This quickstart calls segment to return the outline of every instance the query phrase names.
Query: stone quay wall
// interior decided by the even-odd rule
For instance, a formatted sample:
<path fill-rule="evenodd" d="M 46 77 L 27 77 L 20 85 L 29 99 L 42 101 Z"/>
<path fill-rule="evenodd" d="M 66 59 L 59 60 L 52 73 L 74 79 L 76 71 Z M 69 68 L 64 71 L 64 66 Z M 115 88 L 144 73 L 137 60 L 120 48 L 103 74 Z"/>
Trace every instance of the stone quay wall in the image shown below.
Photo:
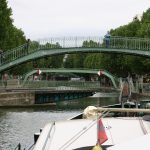
<path fill-rule="evenodd" d="M 28 106 L 36 104 L 35 103 L 35 94 L 32 92 L 1 92 L 0 95 L 0 106 L 25 106 L 29 105 Z"/>

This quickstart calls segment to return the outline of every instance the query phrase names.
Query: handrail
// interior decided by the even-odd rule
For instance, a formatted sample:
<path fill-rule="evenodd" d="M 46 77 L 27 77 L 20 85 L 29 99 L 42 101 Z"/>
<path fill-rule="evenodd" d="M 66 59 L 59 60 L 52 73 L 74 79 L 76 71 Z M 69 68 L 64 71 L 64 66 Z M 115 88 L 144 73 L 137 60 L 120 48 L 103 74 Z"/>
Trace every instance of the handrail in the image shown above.
<path fill-rule="evenodd" d="M 21 150 L 21 144 L 19 143 L 15 148 L 14 150 Z"/>
<path fill-rule="evenodd" d="M 15 148 L 14 150 L 21 150 L 21 144 L 19 143 Z M 26 150 L 31 150 L 35 144 L 33 144 Z M 25 150 L 25 148 L 23 149 Z"/>
<path fill-rule="evenodd" d="M 150 113 L 150 109 L 139 109 L 125 108 L 108 108 L 96 107 L 98 108 L 93 111 L 98 112 L 106 111 L 115 112 L 133 112 L 142 113 L 140 112 L 146 113 Z"/>
<path fill-rule="evenodd" d="M 80 89 L 85 90 L 95 89 L 106 88 L 111 88 L 115 89 L 118 87 L 113 86 L 115 85 L 108 87 L 104 86 L 100 86 L 100 82 L 98 81 L 52 81 L 42 80 L 38 81 L 34 80 L 36 81 L 27 81 L 23 86 L 23 88 L 39 88 L 37 89 L 44 88 L 55 88 L 55 90 L 59 89 L 60 91 L 60 87 L 64 87 L 64 89 L 73 90 L 71 89 L 82 90 Z"/>
<path fill-rule="evenodd" d="M 28 149 L 29 150 L 33 149 L 33 146 L 36 144 L 32 144 Z"/>
<path fill-rule="evenodd" d="M 145 40 L 150 40 L 150 38 L 137 37 L 130 37 L 124 36 L 126 37 L 120 36 L 111 36 L 111 38 L 115 38 L 126 39 L 136 39 L 140 40 L 138 39 Z"/>
<path fill-rule="evenodd" d="M 44 150 L 46 146 L 46 144 L 49 138 L 50 138 L 50 134 L 52 130 L 55 125 L 55 123 L 54 121 L 51 125 L 51 126 L 48 132 L 47 131 L 46 129 L 42 131 L 42 132 L 39 138 L 42 138 L 38 140 L 34 148 L 34 150 Z M 48 124 L 47 126 L 44 128 L 48 128 Z"/>
<path fill-rule="evenodd" d="M 0 71 L 5 70 L 5 69 L 29 60 L 37 58 L 48 55 L 60 54 L 76 52 L 76 51 L 80 52 L 81 51 L 86 52 L 90 51 L 91 52 L 105 51 L 114 52 L 116 53 L 120 52 L 124 53 L 123 49 L 128 50 L 124 52 L 126 53 L 130 53 L 132 55 L 138 54 L 139 55 L 147 55 L 149 56 L 150 54 L 144 53 L 140 51 L 149 51 L 150 53 L 150 39 L 146 38 L 128 37 L 123 37 L 111 36 L 109 40 L 99 36 L 95 37 L 94 36 L 92 37 L 66 37 L 56 38 L 44 39 L 40 40 L 37 42 L 30 42 L 20 46 L 11 50 L 6 51 L 2 54 L 0 56 Z M 132 51 L 136 50 L 135 52 Z"/>
<path fill-rule="evenodd" d="M 35 69 L 30 72 L 26 73 L 24 76 L 23 85 L 24 85 L 28 78 L 30 76 L 37 72 L 37 71 L 38 69 L 41 70 L 43 72 L 54 72 L 52 71 L 57 72 L 61 71 L 64 72 L 62 71 L 66 72 L 64 71 L 69 72 L 67 71 L 72 72 L 75 70 L 79 70 L 79 73 L 81 73 L 81 70 L 83 74 L 84 72 L 84 71 L 89 71 L 88 73 L 92 72 L 90 73 L 93 74 L 97 74 L 99 70 L 103 71 L 104 75 L 106 75 L 112 82 L 114 87 L 117 88 L 117 86 L 116 82 L 119 83 L 119 79 L 115 76 L 109 72 L 105 70 L 101 69 L 93 69 L 91 70 L 86 68 L 80 69 L 76 68 L 78 69 L 73 68 L 75 69 L 63 68 L 39 68 L 37 69 Z M 86 73 L 88 72 L 85 72 Z"/>
<path fill-rule="evenodd" d="M 86 41 L 92 41 L 95 43 L 88 43 L 87 46 L 85 44 L 84 47 L 105 47 L 105 43 L 104 42 L 105 38 L 103 37 L 96 37 L 92 36 L 94 37 L 68 37 L 58 38 L 42 39 L 38 41 L 38 44 L 35 44 L 31 42 L 29 43 L 28 47 L 26 43 L 20 46 L 4 52 L 3 54 L 5 58 L 9 58 L 8 62 L 5 62 L 5 59 L 2 59 L 2 64 L 5 63 L 7 63 L 17 58 L 25 56 L 34 52 L 41 49 L 46 48 L 52 49 L 57 48 L 61 48 L 78 47 L 83 47 L 83 43 Z M 121 47 L 128 46 L 125 44 L 130 44 L 130 48 L 128 49 L 134 49 L 138 47 L 140 48 L 141 44 L 144 44 L 144 49 L 146 46 L 146 50 L 150 50 L 148 47 L 149 43 L 150 43 L 150 39 L 146 38 L 129 37 L 125 37 L 111 36 L 110 41 L 110 47 L 115 48 L 120 48 L 117 46 L 120 41 L 121 43 Z M 149 42 L 147 43 L 140 43 L 142 42 Z M 11 59 L 12 57 L 13 59 Z"/>
<path fill-rule="evenodd" d="M 5 52 L 3 53 L 8 52 L 18 49 L 23 48 L 28 44 L 24 43 L 26 44 L 23 44 L 17 47 L 4 51 Z"/>

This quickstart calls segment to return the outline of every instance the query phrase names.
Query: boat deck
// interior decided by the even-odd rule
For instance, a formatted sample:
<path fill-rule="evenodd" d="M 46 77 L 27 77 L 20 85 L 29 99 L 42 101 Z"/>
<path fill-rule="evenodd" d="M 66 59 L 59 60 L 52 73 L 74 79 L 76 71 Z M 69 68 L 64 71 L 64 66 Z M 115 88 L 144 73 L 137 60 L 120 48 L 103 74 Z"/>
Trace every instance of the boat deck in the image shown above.
<path fill-rule="evenodd" d="M 88 119 L 77 119 L 75 120 L 71 120 L 59 121 L 54 123 L 50 123 L 46 125 L 41 134 L 34 148 L 34 150 L 40 150 L 38 149 L 49 150 L 87 150 L 89 149 L 96 144 L 97 140 L 97 122 L 96 120 Z M 118 117 L 112 118 L 114 117 L 110 118 L 102 118 L 102 120 L 108 139 L 103 145 L 105 147 L 115 145 L 129 141 L 150 133 L 150 121 L 144 121 L 142 118 L 138 117 Z"/>

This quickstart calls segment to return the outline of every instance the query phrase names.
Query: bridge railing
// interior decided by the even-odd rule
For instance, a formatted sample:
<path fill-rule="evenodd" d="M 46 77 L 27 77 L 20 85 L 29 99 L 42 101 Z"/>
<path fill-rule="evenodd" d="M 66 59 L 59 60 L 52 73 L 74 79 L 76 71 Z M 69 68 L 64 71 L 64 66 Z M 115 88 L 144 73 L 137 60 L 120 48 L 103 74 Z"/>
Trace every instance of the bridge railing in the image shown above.
<path fill-rule="evenodd" d="M 23 87 L 26 88 L 45 88 L 60 89 L 95 89 L 100 88 L 100 84 L 99 82 L 83 81 L 84 82 L 80 81 L 27 81 L 24 85 Z"/>
<path fill-rule="evenodd" d="M 35 69 L 23 75 L 22 78 L 24 81 L 25 84 L 26 80 L 28 80 L 29 77 L 36 73 L 37 73 L 38 70 L 41 70 L 42 73 L 55 72 L 63 72 L 76 73 L 74 72 L 79 73 L 91 73 L 98 74 L 99 71 L 102 71 L 104 75 L 105 75 L 111 79 L 112 83 L 115 87 L 119 87 L 119 80 L 120 82 L 119 78 L 107 71 L 103 69 L 94 69 L 90 70 L 86 68 L 39 68 Z"/>
<path fill-rule="evenodd" d="M 112 36 L 109 40 L 108 45 L 106 45 L 106 39 L 102 37 L 72 37 L 56 38 L 41 40 L 39 42 L 39 49 L 44 49 L 49 48 L 47 49 L 56 48 L 71 48 L 69 47 L 76 48 L 82 48 L 80 47 L 88 48 L 92 47 L 111 48 L 120 48 L 138 50 L 138 49 L 145 50 L 150 50 L 150 39 L 141 38 L 125 37 L 118 37 Z"/>
<path fill-rule="evenodd" d="M 53 38 L 42 40 L 37 41 L 39 42 L 32 42 L 28 43 L 16 48 L 5 52 L 1 55 L 0 59 L 0 63 L 1 65 L 12 62 L 13 61 L 20 58 L 28 55 L 35 52 L 36 51 L 43 50 L 60 49 L 60 51 L 64 48 L 105 48 L 110 49 L 108 48 L 115 49 L 123 49 L 142 50 L 150 50 L 150 39 L 141 38 L 137 38 L 119 37 L 113 37 L 113 36 L 108 40 L 102 37 L 71 37 Z"/>
<path fill-rule="evenodd" d="M 26 47 L 27 44 L 23 44 L 25 45 L 22 45 L 18 47 L 11 50 L 9 50 L 5 52 L 2 54 L 1 55 L 0 61 L 1 59 L 0 63 L 3 64 L 8 63 L 12 61 L 17 59 L 26 55 L 26 49 L 27 45 Z"/>
<path fill-rule="evenodd" d="M 150 50 L 150 39 L 140 38 L 124 37 L 112 37 L 110 41 L 110 48 L 126 49 L 137 50 L 145 50 L 143 51 L 147 50 Z"/>

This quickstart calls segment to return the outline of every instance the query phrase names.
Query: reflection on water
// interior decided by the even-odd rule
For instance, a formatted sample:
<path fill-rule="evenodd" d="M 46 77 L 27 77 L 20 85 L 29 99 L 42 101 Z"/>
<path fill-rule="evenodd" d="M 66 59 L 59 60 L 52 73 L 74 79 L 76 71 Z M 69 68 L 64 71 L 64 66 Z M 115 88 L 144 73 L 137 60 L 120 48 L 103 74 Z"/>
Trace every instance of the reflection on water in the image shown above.
<path fill-rule="evenodd" d="M 117 98 L 115 94 L 115 97 L 94 97 L 84 98 L 79 100 L 65 101 L 58 103 L 58 108 L 61 109 L 59 108 L 64 109 L 64 108 L 67 109 L 76 109 L 80 110 L 79 109 L 83 110 L 84 109 L 88 106 L 103 106 L 110 105 L 118 103 L 119 99 L 118 101 L 118 96 Z"/>
<path fill-rule="evenodd" d="M 33 144 L 33 136 L 35 132 L 39 132 L 40 128 L 44 127 L 45 124 L 51 121 L 64 120 L 70 118 L 75 115 L 81 112 L 86 107 L 90 105 L 98 106 L 102 106 L 110 104 L 118 103 L 118 99 L 117 97 L 109 98 L 103 98 L 92 97 L 84 99 L 58 103 L 56 107 L 50 108 L 51 107 L 33 108 L 10 108 L 0 109 L 0 150 L 13 150 L 16 145 L 20 142 L 23 147 L 27 147 L 32 144 Z"/>

